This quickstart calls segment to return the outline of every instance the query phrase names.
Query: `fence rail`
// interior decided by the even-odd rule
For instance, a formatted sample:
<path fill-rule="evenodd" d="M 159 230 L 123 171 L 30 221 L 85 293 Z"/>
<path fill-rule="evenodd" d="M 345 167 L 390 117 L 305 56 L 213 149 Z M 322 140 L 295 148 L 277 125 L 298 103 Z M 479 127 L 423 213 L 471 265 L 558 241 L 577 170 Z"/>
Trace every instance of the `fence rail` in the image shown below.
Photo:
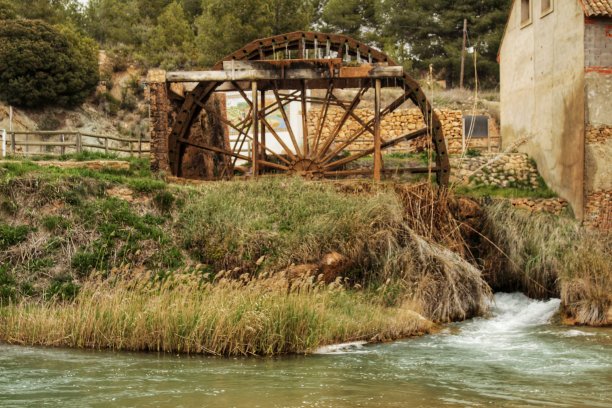
<path fill-rule="evenodd" d="M 132 156 L 140 156 L 150 153 L 150 139 L 134 138 L 122 138 L 114 136 L 74 131 L 11 131 L 1 130 L 2 136 L 2 157 L 6 157 L 7 154 L 28 156 L 47 155 L 63 155 L 69 153 L 80 153 L 84 151 L 97 151 L 126 153 Z"/>

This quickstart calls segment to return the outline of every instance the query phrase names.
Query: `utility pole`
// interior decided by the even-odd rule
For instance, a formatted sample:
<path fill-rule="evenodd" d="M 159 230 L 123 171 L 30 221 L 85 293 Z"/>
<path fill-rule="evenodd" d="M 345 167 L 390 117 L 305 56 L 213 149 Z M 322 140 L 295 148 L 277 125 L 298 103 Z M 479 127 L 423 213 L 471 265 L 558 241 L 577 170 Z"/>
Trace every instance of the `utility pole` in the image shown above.
<path fill-rule="evenodd" d="M 464 79 L 465 65 L 467 34 L 467 19 L 464 19 L 463 32 L 463 43 L 461 57 L 461 62 L 460 83 L 460 89 L 464 89 Z"/>

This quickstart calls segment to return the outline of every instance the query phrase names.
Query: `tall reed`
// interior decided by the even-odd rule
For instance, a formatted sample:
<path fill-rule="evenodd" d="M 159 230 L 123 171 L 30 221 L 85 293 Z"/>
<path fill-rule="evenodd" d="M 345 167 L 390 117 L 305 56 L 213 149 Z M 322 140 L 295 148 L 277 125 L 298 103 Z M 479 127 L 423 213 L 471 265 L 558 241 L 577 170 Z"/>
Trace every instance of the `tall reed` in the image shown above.
<path fill-rule="evenodd" d="M 330 285 L 314 282 L 312 278 L 291 284 L 282 277 L 252 279 L 244 275 L 240 280 L 220 279 L 214 283 L 201 283 L 194 275 L 180 274 L 162 283 L 151 284 L 149 279 L 138 278 L 86 283 L 73 302 L 48 302 L 24 301 L 0 309 L 0 341 L 16 344 L 141 351 L 196 353 L 231 356 L 236 355 L 273 355 L 285 353 L 305 353 L 324 345 L 355 340 L 386 341 L 426 333 L 430 328 L 430 322 L 404 307 L 387 308 L 368 298 L 365 294 L 348 291 L 339 281 Z"/>

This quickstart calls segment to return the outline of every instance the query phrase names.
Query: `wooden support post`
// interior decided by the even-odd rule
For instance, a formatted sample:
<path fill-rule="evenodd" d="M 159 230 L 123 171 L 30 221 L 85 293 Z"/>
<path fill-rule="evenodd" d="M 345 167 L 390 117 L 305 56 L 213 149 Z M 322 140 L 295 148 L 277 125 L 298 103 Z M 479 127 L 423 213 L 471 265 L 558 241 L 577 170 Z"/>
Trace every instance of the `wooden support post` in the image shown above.
<path fill-rule="evenodd" d="M 76 141 L 77 147 L 77 152 L 80 153 L 82 152 L 82 136 L 80 132 L 79 131 L 76 135 L 77 139 Z"/>
<path fill-rule="evenodd" d="M 104 138 L 104 146 L 105 154 L 108 154 L 109 151 L 108 146 L 108 138 Z"/>
<path fill-rule="evenodd" d="M 381 117 L 380 113 L 381 101 L 381 80 L 376 78 L 375 83 L 375 96 L 374 139 L 374 180 L 380 183 L 381 179 L 382 162 L 381 143 Z"/>
<path fill-rule="evenodd" d="M 260 156 L 266 161 L 266 142 L 265 123 L 262 121 L 260 129 Z M 266 101 L 265 90 L 262 90 L 260 96 L 261 102 L 260 107 L 262 111 L 265 117 L 266 105 Z"/>
<path fill-rule="evenodd" d="M 12 155 L 15 155 L 16 151 L 16 141 L 15 132 L 11 131 L 11 151 Z"/>
<path fill-rule="evenodd" d="M 463 41 L 461 57 L 460 81 L 460 89 L 464 89 L 464 79 L 465 65 L 467 34 L 467 19 L 464 19 L 463 32 Z"/>
<path fill-rule="evenodd" d="M 306 97 L 306 92 L 307 92 L 305 80 L 301 80 L 301 99 L 302 121 L 302 127 L 303 145 L 302 150 L 305 158 L 309 156 L 308 126 L 308 117 Z"/>
<path fill-rule="evenodd" d="M 138 156 L 139 158 L 142 157 L 142 134 L 139 134 L 138 147 Z"/>
<path fill-rule="evenodd" d="M 60 137 L 62 145 L 60 148 L 60 153 L 62 156 L 65 155 L 65 146 L 62 144 L 65 143 L 65 134 L 61 134 L 61 137 Z"/>
<path fill-rule="evenodd" d="M 258 161 L 259 151 L 259 105 L 257 95 L 257 82 L 252 80 L 251 87 L 252 93 L 251 98 L 253 107 L 252 111 L 253 119 L 253 134 L 252 157 L 252 173 L 255 178 L 259 173 L 259 165 Z"/>

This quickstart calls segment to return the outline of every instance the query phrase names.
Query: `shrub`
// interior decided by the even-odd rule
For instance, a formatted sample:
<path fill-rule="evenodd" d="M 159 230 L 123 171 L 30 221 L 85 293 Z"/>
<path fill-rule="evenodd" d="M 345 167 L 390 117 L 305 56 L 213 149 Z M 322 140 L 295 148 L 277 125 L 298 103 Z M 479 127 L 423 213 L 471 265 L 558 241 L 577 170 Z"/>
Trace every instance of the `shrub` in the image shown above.
<path fill-rule="evenodd" d="M 62 26 L 54 27 L 41 21 L 21 20 L 5 20 L 0 26 L 0 99 L 14 105 L 28 107 L 42 107 L 51 105 L 74 106 L 82 102 L 94 89 L 98 82 L 97 48 L 93 40 L 83 37 L 70 29 Z"/>
<path fill-rule="evenodd" d="M 75 283 L 71 277 L 67 275 L 60 275 L 52 280 L 50 285 L 46 294 L 48 299 L 55 299 L 63 301 L 67 301 L 75 299 L 78 294 L 80 289 L 79 285 Z"/>
<path fill-rule="evenodd" d="M 30 231 L 30 227 L 26 226 L 17 226 L 13 227 L 6 224 L 0 223 L 0 249 L 6 249 L 12 246 L 24 241 L 27 237 Z"/>
<path fill-rule="evenodd" d="M 169 212 L 172 208 L 174 204 L 175 200 L 174 196 L 170 192 L 162 191 L 155 195 L 153 200 L 155 204 L 160 211 L 165 214 Z"/>
<path fill-rule="evenodd" d="M 12 276 L 9 272 L 7 266 L 2 266 L 0 269 L 0 305 L 4 303 L 9 301 L 14 300 L 17 294 L 16 286 L 16 282 Z"/>

